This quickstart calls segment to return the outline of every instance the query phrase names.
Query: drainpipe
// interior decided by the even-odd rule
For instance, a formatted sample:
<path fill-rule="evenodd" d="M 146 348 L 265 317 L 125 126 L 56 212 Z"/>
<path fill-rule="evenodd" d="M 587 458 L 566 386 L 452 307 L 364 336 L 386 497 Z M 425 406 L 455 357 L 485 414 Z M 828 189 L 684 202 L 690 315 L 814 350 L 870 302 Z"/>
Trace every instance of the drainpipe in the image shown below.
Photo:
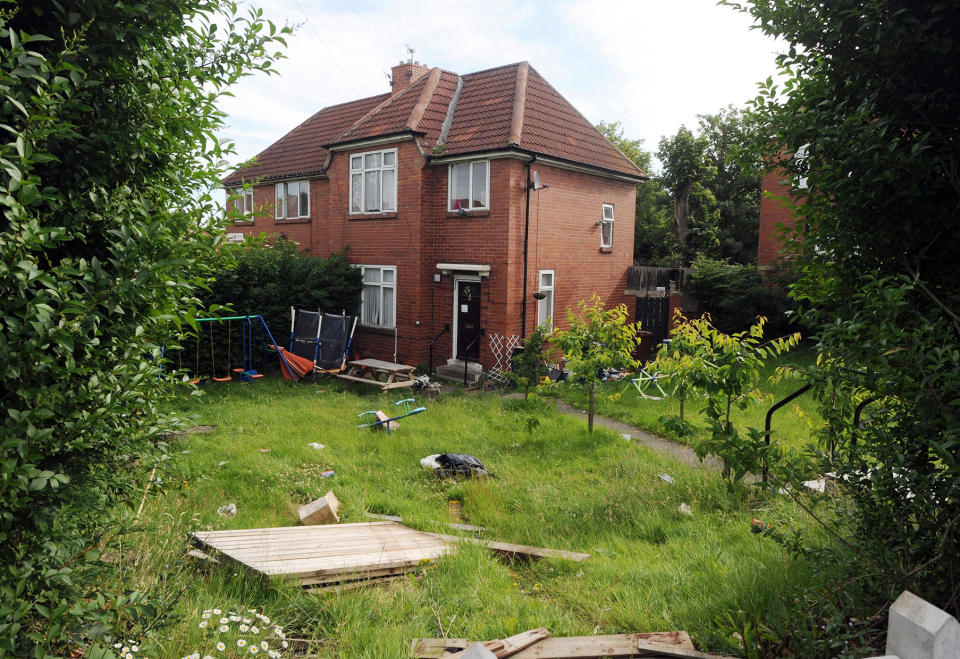
<path fill-rule="evenodd" d="M 530 207 L 530 200 L 532 183 L 531 178 L 531 166 L 536 160 L 535 154 L 526 164 L 526 205 L 524 231 L 523 264 L 522 303 L 521 312 L 521 333 L 520 337 L 521 343 L 525 340 L 526 326 L 526 318 L 528 283 L 528 246 Z"/>

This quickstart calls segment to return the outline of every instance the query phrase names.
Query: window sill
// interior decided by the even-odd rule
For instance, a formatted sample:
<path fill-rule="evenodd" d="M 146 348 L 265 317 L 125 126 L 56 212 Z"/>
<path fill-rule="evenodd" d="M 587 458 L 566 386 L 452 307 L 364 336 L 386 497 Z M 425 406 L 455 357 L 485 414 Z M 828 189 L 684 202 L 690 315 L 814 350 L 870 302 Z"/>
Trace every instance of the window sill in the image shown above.
<path fill-rule="evenodd" d="M 275 224 L 291 224 L 308 223 L 311 221 L 310 217 L 300 217 L 296 218 L 275 218 Z"/>
<path fill-rule="evenodd" d="M 389 211 L 391 212 L 373 213 L 364 213 L 348 214 L 348 220 L 365 220 L 388 219 L 394 219 L 398 216 L 396 211 Z"/>
<path fill-rule="evenodd" d="M 392 328 L 376 327 L 363 325 L 358 323 L 358 330 L 371 334 L 387 336 L 393 336 L 396 329 Z"/>
<path fill-rule="evenodd" d="M 237 227 L 250 226 L 254 225 L 254 220 L 234 220 L 233 225 Z"/>
<path fill-rule="evenodd" d="M 467 219 L 473 217 L 486 217 L 490 215 L 490 209 L 476 209 L 478 210 L 466 211 L 464 215 L 460 215 L 458 211 L 447 211 L 447 217 L 453 219 Z"/>
<path fill-rule="evenodd" d="M 612 247 L 601 247 L 599 251 L 601 252 L 599 253 L 611 253 L 614 251 Z"/>

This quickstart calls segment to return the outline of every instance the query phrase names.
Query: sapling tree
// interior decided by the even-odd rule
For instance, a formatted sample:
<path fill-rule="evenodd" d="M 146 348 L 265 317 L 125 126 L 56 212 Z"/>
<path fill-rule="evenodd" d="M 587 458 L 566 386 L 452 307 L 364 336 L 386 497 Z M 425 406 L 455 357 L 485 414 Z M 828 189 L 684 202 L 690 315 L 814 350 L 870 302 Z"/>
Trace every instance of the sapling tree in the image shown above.
<path fill-rule="evenodd" d="M 550 330 L 544 325 L 539 325 L 525 339 L 522 348 L 512 359 L 512 368 L 508 375 L 511 382 L 524 389 L 524 400 L 528 399 L 531 387 L 536 387 L 544 371 L 544 361 L 543 350 Z"/>
<path fill-rule="evenodd" d="M 596 295 L 589 304 L 582 300 L 578 306 L 579 312 L 568 310 L 568 329 L 555 331 L 550 337 L 550 346 L 561 354 L 566 368 L 570 370 L 572 382 L 586 387 L 589 396 L 588 411 L 588 430 L 592 433 L 594 422 L 596 385 L 601 379 L 603 372 L 612 369 L 634 369 L 638 363 L 632 355 L 638 344 L 639 323 L 629 322 L 626 304 L 607 309 Z"/>
<path fill-rule="evenodd" d="M 708 365 L 710 348 L 701 331 L 705 321 L 698 319 L 687 319 L 678 308 L 674 316 L 674 326 L 671 330 L 669 343 L 660 348 L 655 359 L 650 366 L 651 371 L 666 378 L 667 385 L 679 402 L 679 417 L 665 416 L 660 419 L 661 423 L 681 435 L 689 434 L 691 427 L 685 418 L 685 402 L 700 389 L 708 376 Z"/>

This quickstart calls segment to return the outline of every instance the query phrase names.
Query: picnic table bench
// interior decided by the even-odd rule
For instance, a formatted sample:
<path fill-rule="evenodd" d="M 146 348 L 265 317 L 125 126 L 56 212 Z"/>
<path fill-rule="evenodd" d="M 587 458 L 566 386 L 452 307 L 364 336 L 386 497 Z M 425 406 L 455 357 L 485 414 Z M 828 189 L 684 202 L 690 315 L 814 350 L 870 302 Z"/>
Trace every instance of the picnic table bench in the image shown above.
<path fill-rule="evenodd" d="M 343 380 L 376 385 L 383 391 L 403 387 L 412 387 L 414 383 L 413 373 L 416 367 L 410 365 L 398 364 L 376 359 L 362 359 L 348 362 L 346 371 L 335 376 Z"/>

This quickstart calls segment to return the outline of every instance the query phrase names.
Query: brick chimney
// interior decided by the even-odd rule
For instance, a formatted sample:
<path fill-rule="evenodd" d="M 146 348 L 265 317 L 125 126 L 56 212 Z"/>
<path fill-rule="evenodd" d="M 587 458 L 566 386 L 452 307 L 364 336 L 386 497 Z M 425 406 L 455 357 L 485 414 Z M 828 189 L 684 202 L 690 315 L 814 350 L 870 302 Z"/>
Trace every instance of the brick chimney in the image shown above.
<path fill-rule="evenodd" d="M 402 61 L 397 65 L 392 68 L 391 73 L 392 89 L 391 93 L 394 94 L 402 90 L 429 72 L 430 68 L 412 60 Z"/>

